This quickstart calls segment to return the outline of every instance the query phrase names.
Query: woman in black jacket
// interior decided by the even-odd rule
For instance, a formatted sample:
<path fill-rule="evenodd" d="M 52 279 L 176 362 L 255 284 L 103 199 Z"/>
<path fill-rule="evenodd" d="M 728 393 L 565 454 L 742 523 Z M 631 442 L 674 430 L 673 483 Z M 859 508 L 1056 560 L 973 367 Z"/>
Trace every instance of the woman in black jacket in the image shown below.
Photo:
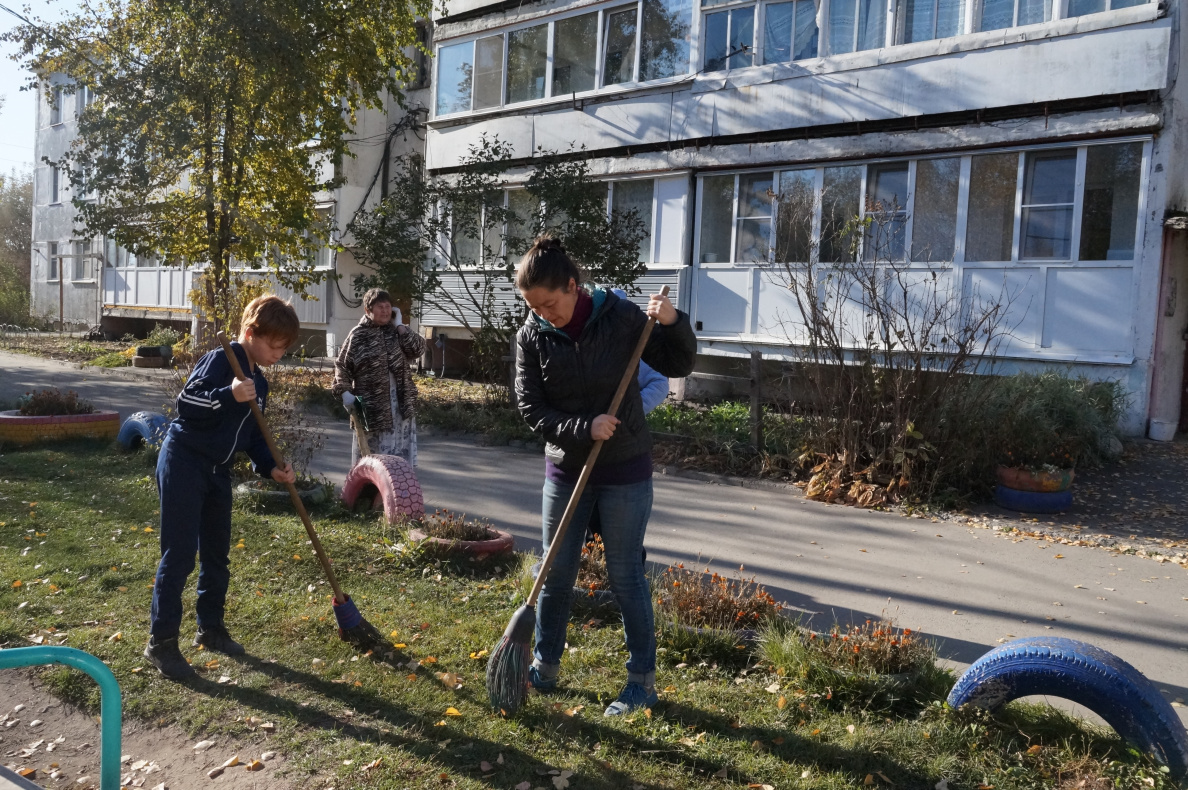
<path fill-rule="evenodd" d="M 618 415 L 605 414 L 648 316 L 657 317 L 657 325 L 643 353 L 643 360 L 667 377 L 684 377 L 693 370 L 696 342 L 686 314 L 676 310 L 666 296 L 653 295 L 645 312 L 606 289 L 582 287 L 582 273 L 555 238 L 541 237 L 518 265 L 516 283 L 531 311 L 517 335 L 518 350 L 516 386 L 517 406 L 532 429 L 546 439 L 546 478 L 543 494 L 543 541 L 547 550 L 594 440 L 605 442 L 539 598 L 534 659 L 529 678 L 535 688 L 544 692 L 556 686 L 587 522 L 596 503 L 600 512 L 609 581 L 622 613 L 628 652 L 627 683 L 617 700 L 606 709 L 606 715 L 620 714 L 656 703 L 654 615 L 642 557 L 643 539 L 652 504 L 651 441 L 635 376 L 631 381 Z"/>

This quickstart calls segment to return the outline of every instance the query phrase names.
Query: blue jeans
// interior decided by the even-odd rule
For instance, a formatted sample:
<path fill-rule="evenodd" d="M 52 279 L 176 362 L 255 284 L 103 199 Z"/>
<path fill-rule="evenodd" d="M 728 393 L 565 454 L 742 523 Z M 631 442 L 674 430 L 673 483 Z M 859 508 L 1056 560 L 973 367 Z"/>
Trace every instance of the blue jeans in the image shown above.
<path fill-rule="evenodd" d="M 216 465 L 167 438 L 161 448 L 156 472 L 161 511 L 160 537 L 161 557 L 154 584 L 151 609 L 151 634 L 159 640 L 178 636 L 183 617 L 182 595 L 196 563 L 196 555 L 200 556 L 196 609 L 197 623 L 204 627 L 222 623 L 230 576 L 229 559 L 231 532 L 232 491 L 229 467 Z"/>
<path fill-rule="evenodd" d="M 629 657 L 626 665 L 630 679 L 638 682 L 655 671 L 656 648 L 652 602 L 642 558 L 643 540 L 653 501 L 652 484 L 650 480 L 624 485 L 587 485 L 538 599 L 535 658 L 550 667 L 558 666 L 564 651 L 568 623 L 586 530 L 592 511 L 597 504 L 600 515 L 609 581 L 621 611 Z M 573 487 L 546 480 L 543 491 L 542 538 L 546 550 L 567 506 Z"/>

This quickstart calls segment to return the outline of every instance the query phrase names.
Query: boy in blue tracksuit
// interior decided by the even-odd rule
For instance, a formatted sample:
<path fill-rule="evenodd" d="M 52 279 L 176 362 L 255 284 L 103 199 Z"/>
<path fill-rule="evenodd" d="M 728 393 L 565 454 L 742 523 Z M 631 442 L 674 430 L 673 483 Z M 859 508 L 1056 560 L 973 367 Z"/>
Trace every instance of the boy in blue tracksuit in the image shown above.
<path fill-rule="evenodd" d="M 196 612 L 198 629 L 192 644 L 230 655 L 244 654 L 244 648 L 230 637 L 223 620 L 228 583 L 232 496 L 230 469 L 236 451 L 247 451 L 259 476 L 286 483 L 295 481 L 291 466 L 277 467 L 249 407 L 254 399 L 263 410 L 267 402 L 268 384 L 260 369 L 275 363 L 298 336 L 299 320 L 292 306 L 273 294 L 254 299 L 243 312 L 239 342 L 231 344 L 243 371 L 252 378 L 238 381 L 221 347 L 200 358 L 177 400 L 177 414 L 161 447 L 156 473 L 161 507 L 160 542 L 162 555 L 155 579 L 151 611 L 151 638 L 143 654 L 167 677 L 181 680 L 195 673 L 179 649 L 183 591 L 195 564 L 195 554 L 200 555 Z"/>

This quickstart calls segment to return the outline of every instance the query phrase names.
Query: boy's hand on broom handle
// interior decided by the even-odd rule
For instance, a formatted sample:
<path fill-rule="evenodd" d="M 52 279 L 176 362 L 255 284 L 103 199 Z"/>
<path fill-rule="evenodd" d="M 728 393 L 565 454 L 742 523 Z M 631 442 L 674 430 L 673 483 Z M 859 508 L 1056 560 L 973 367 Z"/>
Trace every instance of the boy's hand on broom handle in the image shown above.
<path fill-rule="evenodd" d="M 591 427 L 591 436 L 594 440 L 601 441 L 609 440 L 613 435 L 614 431 L 621 421 L 615 416 L 608 414 L 601 414 L 594 418 Z"/>
<path fill-rule="evenodd" d="M 232 394 L 235 400 L 242 403 L 254 401 L 256 398 L 256 388 L 252 379 L 242 379 L 236 378 L 231 385 Z"/>
<path fill-rule="evenodd" d="M 279 483 L 286 484 L 294 483 L 296 479 L 295 473 L 290 464 L 286 462 L 283 467 L 278 466 L 274 467 L 271 473 L 272 479 Z"/>

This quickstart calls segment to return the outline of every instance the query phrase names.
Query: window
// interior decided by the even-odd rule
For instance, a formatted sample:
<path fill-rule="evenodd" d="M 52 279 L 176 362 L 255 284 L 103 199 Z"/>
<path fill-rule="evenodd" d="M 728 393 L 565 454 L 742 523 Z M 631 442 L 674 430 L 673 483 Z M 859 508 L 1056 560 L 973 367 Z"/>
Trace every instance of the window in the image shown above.
<path fill-rule="evenodd" d="M 1008 261 L 1012 259 L 1014 215 L 1019 155 L 1014 153 L 973 156 L 971 162 L 968 215 L 965 248 L 965 261 Z"/>
<path fill-rule="evenodd" d="M 598 13 L 591 13 L 556 21 L 555 26 L 552 84 L 551 94 L 555 96 L 587 91 L 595 88 L 595 66 L 597 54 Z"/>
<path fill-rule="evenodd" d="M 738 192 L 738 214 L 734 260 L 740 262 L 766 261 L 769 257 L 773 188 L 773 175 L 769 172 L 739 175 Z"/>
<path fill-rule="evenodd" d="M 508 32 L 507 93 L 507 104 L 544 98 L 548 53 L 548 23 L 532 27 Z"/>
<path fill-rule="evenodd" d="M 730 262 L 734 208 L 734 197 L 735 175 L 705 177 L 701 182 L 702 192 L 700 250 L 700 259 L 702 263 Z"/>
<path fill-rule="evenodd" d="M 828 26 L 829 54 L 837 54 L 883 47 L 885 43 L 886 3 L 882 0 L 830 0 L 828 11 Z"/>
<path fill-rule="evenodd" d="M 72 279 L 74 281 L 90 280 L 93 276 L 90 270 L 91 262 L 90 256 L 91 246 L 91 240 L 73 242 L 73 256 Z"/>
<path fill-rule="evenodd" d="M 863 167 L 859 166 L 824 167 L 821 200 L 821 227 L 819 249 L 819 260 L 826 262 L 850 262 L 854 260 L 854 234 L 853 223 L 860 210 L 860 192 Z"/>
<path fill-rule="evenodd" d="M 479 265 L 482 260 L 482 244 L 480 238 L 482 213 L 474 210 L 469 211 L 456 207 L 451 217 L 454 264 L 462 266 Z"/>
<path fill-rule="evenodd" d="M 818 30 L 816 22 L 816 11 L 813 0 L 794 0 L 790 2 L 771 3 L 764 7 L 763 64 L 786 62 L 816 57 L 818 53 Z"/>
<path fill-rule="evenodd" d="M 961 160 L 957 158 L 925 159 L 917 161 L 913 200 L 911 259 L 917 262 L 943 262 L 952 261 L 955 254 L 956 229 L 960 183 Z"/>
<path fill-rule="evenodd" d="M 867 174 L 866 216 L 867 222 L 863 247 L 865 260 L 901 260 L 905 257 L 909 167 L 907 162 L 869 166 Z"/>
<path fill-rule="evenodd" d="M 1021 259 L 1070 259 L 1072 251 L 1072 230 L 1077 152 L 1074 148 L 1026 154 L 1020 230 L 1021 238 L 1019 255 Z"/>
<path fill-rule="evenodd" d="M 692 0 L 642 0 L 642 26 L 640 56 L 640 81 L 654 80 L 685 74 L 689 72 L 692 28 Z"/>
<path fill-rule="evenodd" d="M 55 281 L 59 279 L 60 266 L 59 247 L 58 242 L 49 242 L 47 250 L 48 269 L 47 276 L 47 281 Z"/>
<path fill-rule="evenodd" d="M 1066 16 L 1071 17 L 1113 10 L 1144 4 L 1149 0 L 1069 0 Z"/>
<path fill-rule="evenodd" d="M 50 125 L 57 125 L 63 122 L 62 114 L 63 94 L 63 89 L 60 87 L 52 87 L 48 94 L 50 117 Z"/>
<path fill-rule="evenodd" d="M 978 30 L 994 30 L 1049 21 L 1052 17 L 1052 0 L 983 0 L 981 20 Z"/>
<path fill-rule="evenodd" d="M 603 86 L 627 83 L 634 81 L 636 49 L 637 9 L 634 5 L 625 9 L 606 13 L 603 49 Z"/>
<path fill-rule="evenodd" d="M 639 261 L 643 263 L 651 263 L 654 189 L 654 181 L 650 179 L 613 182 L 610 186 L 610 211 L 625 215 L 632 210 L 636 211 L 646 230 L 646 235 L 639 243 Z"/>
<path fill-rule="evenodd" d="M 107 265 L 119 268 L 134 268 L 140 266 L 152 266 L 153 262 L 150 258 L 140 259 L 135 254 L 123 247 L 117 245 L 113 239 L 106 242 L 105 259 Z"/>
<path fill-rule="evenodd" d="M 49 195 L 51 204 L 57 204 L 61 202 L 61 173 L 60 168 L 56 165 L 50 165 L 50 176 L 51 182 Z"/>
<path fill-rule="evenodd" d="M 862 260 L 882 264 L 901 261 L 915 264 L 986 263 L 993 270 L 1017 261 L 1033 272 L 1038 264 L 1064 265 L 1079 260 L 1096 267 L 1099 261 L 1132 261 L 1139 245 L 1145 142 L 1131 141 L 853 165 L 836 165 L 699 177 L 699 263 L 849 263 L 855 261 L 858 229 L 862 230 Z"/>
<path fill-rule="evenodd" d="M 1092 261 L 1115 260 L 1130 260 L 1134 257 L 1138 216 L 1143 143 L 1135 142 L 1116 145 L 1100 145 L 1087 147 L 1086 168 L 1081 227 L 1080 259 Z"/>
<path fill-rule="evenodd" d="M 436 91 L 436 115 L 444 115 L 465 111 L 471 109 L 474 43 L 468 42 L 461 44 L 441 47 L 438 52 L 438 77 Z"/>
<path fill-rule="evenodd" d="M 900 32 L 895 39 L 900 43 L 909 43 L 947 37 L 961 34 L 964 29 L 966 0 L 899 0 L 897 6 L 897 18 Z"/>
<path fill-rule="evenodd" d="M 778 174 L 778 191 L 776 197 L 776 218 L 775 261 L 809 263 L 812 255 L 812 228 L 816 205 L 816 171 L 811 169 L 784 171 Z"/>
<path fill-rule="evenodd" d="M 707 14 L 705 18 L 705 46 L 704 71 L 709 72 L 750 66 L 754 64 L 754 19 L 755 9 L 752 5 L 739 8 Z"/>
<path fill-rule="evenodd" d="M 492 36 L 476 40 L 475 47 L 474 85 L 473 109 L 478 110 L 496 107 L 502 104 L 503 76 L 503 36 Z"/>
<path fill-rule="evenodd" d="M 514 257 L 525 251 L 531 242 L 540 212 L 539 201 L 525 189 L 507 190 L 507 208 L 510 213 L 509 220 L 507 224 L 507 237 L 513 241 L 512 248 L 507 252 Z"/>
<path fill-rule="evenodd" d="M 79 116 L 95 101 L 95 90 L 86 86 L 79 86 L 76 91 L 76 111 Z"/>

